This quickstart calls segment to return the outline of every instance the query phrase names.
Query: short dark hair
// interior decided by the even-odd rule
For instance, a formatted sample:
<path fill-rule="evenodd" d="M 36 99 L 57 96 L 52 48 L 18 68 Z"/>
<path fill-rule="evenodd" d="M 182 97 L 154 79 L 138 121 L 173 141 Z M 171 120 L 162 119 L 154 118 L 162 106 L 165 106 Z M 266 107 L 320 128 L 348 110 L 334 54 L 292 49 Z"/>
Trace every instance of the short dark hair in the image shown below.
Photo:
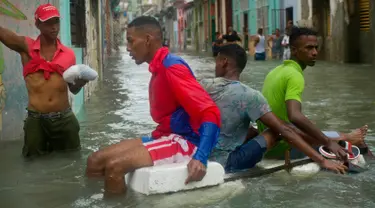
<path fill-rule="evenodd" d="M 219 55 L 222 55 L 232 59 L 235 61 L 236 67 L 239 73 L 241 73 L 245 67 L 247 62 L 247 56 L 246 52 L 242 47 L 237 44 L 233 43 L 229 44 L 227 44 L 220 47 L 219 50 Z"/>
<path fill-rule="evenodd" d="M 151 29 L 155 31 L 156 33 L 160 35 L 160 38 L 162 38 L 162 28 L 159 22 L 156 18 L 149 16 L 140 16 L 131 21 L 128 25 L 128 28 L 134 27 L 136 28 L 147 29 Z"/>
<path fill-rule="evenodd" d="M 317 32 L 310 28 L 306 27 L 297 27 L 295 26 L 290 29 L 289 42 L 291 46 L 296 46 L 297 39 L 302 36 L 308 36 L 312 35 L 313 36 L 317 36 Z"/>

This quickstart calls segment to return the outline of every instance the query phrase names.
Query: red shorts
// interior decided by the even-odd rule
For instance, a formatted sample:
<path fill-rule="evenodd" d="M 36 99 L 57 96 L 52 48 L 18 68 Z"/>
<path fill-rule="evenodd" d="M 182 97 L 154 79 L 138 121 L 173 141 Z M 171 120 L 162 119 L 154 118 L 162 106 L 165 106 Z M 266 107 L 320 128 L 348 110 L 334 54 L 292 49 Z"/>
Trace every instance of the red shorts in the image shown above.
<path fill-rule="evenodd" d="M 197 147 L 192 143 L 183 138 L 182 136 L 174 134 L 170 134 L 169 136 L 164 136 L 157 139 L 153 139 L 149 137 L 143 137 L 142 140 L 144 145 L 149 152 L 153 161 L 154 165 L 158 165 L 175 163 L 179 163 L 183 162 L 190 161 L 197 150 Z"/>

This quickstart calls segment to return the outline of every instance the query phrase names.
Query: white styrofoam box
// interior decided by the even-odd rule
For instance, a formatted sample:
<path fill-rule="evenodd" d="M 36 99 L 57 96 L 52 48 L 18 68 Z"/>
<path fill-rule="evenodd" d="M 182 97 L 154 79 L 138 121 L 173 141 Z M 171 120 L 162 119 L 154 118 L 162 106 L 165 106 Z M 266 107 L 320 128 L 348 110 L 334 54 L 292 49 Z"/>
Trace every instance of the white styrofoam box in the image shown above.
<path fill-rule="evenodd" d="M 208 162 L 206 177 L 204 177 L 202 181 L 196 182 L 192 182 L 186 185 L 184 183 L 188 175 L 187 167 L 187 163 L 169 164 L 157 166 L 142 168 L 126 175 L 125 178 L 127 185 L 136 191 L 147 195 L 181 191 L 210 186 L 212 186 L 224 183 L 224 178 L 225 172 L 223 167 L 218 162 Z M 292 175 L 309 176 L 316 174 L 322 169 L 320 167 L 315 161 L 307 164 L 299 166 L 293 168 L 291 172 Z M 268 169 L 285 164 L 283 160 L 276 160 L 264 159 L 256 165 L 261 168 Z M 367 164 L 366 163 L 361 155 L 357 161 L 353 161 L 354 164 L 363 165 Z M 299 161 L 297 160 L 292 160 L 291 162 Z"/>
<path fill-rule="evenodd" d="M 138 169 L 131 173 L 126 174 L 125 179 L 127 185 L 136 191 L 147 195 L 181 191 L 182 190 L 186 190 L 216 185 L 220 184 L 224 182 L 224 176 L 225 172 L 223 167 L 218 163 L 209 161 L 207 167 L 207 172 L 204 178 L 200 181 L 196 182 L 192 182 L 186 185 L 185 186 L 185 181 L 188 175 L 187 164 L 189 163 L 179 163 L 162 165 L 149 167 Z"/>
<path fill-rule="evenodd" d="M 292 167 L 291 174 L 294 175 L 305 175 L 303 176 L 313 175 L 319 172 L 321 168 L 320 167 L 317 163 L 313 162 L 307 164 L 294 167 L 293 169 Z M 274 168 L 272 167 L 280 166 L 285 164 L 285 161 L 283 160 L 277 160 L 267 159 L 263 159 L 262 161 L 257 164 L 257 166 L 265 169 Z M 295 161 L 299 161 L 297 160 L 291 160 L 292 164 Z"/>

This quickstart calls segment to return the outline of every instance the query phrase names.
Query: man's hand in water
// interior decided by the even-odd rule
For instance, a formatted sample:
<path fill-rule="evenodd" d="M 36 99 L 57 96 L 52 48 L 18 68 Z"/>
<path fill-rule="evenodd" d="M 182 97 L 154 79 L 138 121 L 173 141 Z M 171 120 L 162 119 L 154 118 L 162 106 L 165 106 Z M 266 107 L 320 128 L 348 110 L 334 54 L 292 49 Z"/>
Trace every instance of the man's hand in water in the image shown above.
<path fill-rule="evenodd" d="M 337 142 L 333 141 L 329 141 L 329 144 L 325 146 L 334 154 L 335 154 L 338 159 L 346 163 L 348 161 L 347 152 L 344 148 L 340 146 Z"/>
<path fill-rule="evenodd" d="M 339 174 L 345 174 L 346 170 L 347 172 L 348 167 L 341 163 L 337 161 L 335 161 L 324 159 L 322 163 L 321 162 L 321 167 L 325 168 Z"/>
<path fill-rule="evenodd" d="M 185 184 L 188 184 L 190 182 L 194 181 L 198 181 L 202 180 L 206 173 L 206 167 L 198 160 L 193 159 L 188 163 L 187 168 L 188 166 L 188 176 L 185 182 Z"/>

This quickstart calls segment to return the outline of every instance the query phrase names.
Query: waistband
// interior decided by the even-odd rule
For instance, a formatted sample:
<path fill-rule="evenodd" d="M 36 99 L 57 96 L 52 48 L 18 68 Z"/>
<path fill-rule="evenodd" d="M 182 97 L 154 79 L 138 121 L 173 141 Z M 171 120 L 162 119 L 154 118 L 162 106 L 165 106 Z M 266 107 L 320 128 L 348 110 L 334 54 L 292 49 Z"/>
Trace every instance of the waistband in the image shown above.
<path fill-rule="evenodd" d="M 62 111 L 58 112 L 42 113 L 34 111 L 27 109 L 28 113 L 28 116 L 35 118 L 60 118 L 69 113 L 73 111 L 72 110 L 71 107 L 68 108 Z"/>

